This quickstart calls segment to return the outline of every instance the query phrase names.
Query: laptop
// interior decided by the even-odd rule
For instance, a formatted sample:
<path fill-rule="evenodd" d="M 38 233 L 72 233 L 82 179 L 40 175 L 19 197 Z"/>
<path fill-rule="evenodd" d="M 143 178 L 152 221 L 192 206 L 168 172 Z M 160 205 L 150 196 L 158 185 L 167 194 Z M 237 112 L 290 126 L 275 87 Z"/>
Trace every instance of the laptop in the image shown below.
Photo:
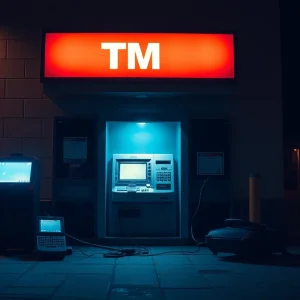
<path fill-rule="evenodd" d="M 37 244 L 36 251 L 40 252 L 52 254 L 57 254 L 66 252 L 67 250 L 65 234 L 64 223 L 64 217 L 43 217 L 39 216 L 37 219 L 38 222 L 37 227 Z"/>

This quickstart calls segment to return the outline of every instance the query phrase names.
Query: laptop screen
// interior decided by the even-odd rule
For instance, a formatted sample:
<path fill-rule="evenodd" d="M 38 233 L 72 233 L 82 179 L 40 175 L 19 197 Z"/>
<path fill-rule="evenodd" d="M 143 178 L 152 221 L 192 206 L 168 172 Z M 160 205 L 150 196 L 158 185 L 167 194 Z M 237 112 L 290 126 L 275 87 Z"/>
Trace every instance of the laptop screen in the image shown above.
<path fill-rule="evenodd" d="M 0 183 L 28 183 L 30 182 L 32 166 L 32 162 L 0 162 Z"/>
<path fill-rule="evenodd" d="M 61 220 L 58 220 L 40 219 L 40 232 L 45 233 L 62 233 L 62 227 Z"/>

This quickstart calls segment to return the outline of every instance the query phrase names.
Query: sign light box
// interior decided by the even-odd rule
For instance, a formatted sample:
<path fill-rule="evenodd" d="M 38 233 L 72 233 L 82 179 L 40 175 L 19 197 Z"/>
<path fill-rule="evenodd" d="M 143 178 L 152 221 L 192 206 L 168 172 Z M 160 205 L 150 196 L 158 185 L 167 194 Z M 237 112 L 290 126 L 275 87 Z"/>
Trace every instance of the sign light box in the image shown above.
<path fill-rule="evenodd" d="M 44 42 L 42 73 L 42 78 L 120 78 L 165 78 L 204 79 L 234 79 L 234 36 L 230 34 L 183 34 L 151 33 L 147 34 L 133 33 L 45 33 Z"/>
<path fill-rule="evenodd" d="M 217 176 L 215 175 L 223 176 L 224 174 L 224 153 L 222 152 L 198 152 L 197 155 L 197 175 L 202 176 Z"/>

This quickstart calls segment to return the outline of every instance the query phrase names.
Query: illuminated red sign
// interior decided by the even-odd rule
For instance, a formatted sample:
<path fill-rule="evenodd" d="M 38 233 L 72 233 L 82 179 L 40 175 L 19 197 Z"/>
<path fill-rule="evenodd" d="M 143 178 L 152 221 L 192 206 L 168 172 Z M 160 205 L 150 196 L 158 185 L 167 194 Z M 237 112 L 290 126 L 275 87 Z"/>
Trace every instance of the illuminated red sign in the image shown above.
<path fill-rule="evenodd" d="M 45 33 L 44 78 L 192 78 L 223 78 L 227 79 L 234 78 L 234 38 L 232 34 L 164 34 L 157 33 L 153 34 L 127 33 Z"/>

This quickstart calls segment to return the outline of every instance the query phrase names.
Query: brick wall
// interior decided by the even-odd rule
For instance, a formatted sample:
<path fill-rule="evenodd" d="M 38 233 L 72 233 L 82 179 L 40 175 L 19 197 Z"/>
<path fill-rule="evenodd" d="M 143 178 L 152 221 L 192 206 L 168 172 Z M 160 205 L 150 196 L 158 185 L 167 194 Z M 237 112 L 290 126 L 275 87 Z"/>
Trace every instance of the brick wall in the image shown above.
<path fill-rule="evenodd" d="M 50 201 L 52 197 L 52 138 L 53 116 L 62 114 L 61 110 L 51 102 L 43 93 L 43 87 L 39 80 L 40 56 L 40 42 L 37 34 L 34 38 L 29 34 L 21 33 L 15 30 L 9 30 L 0 27 L 0 156 L 5 156 L 15 152 L 20 152 L 27 156 L 35 156 L 41 159 L 41 193 L 40 198 L 44 201 Z"/>

